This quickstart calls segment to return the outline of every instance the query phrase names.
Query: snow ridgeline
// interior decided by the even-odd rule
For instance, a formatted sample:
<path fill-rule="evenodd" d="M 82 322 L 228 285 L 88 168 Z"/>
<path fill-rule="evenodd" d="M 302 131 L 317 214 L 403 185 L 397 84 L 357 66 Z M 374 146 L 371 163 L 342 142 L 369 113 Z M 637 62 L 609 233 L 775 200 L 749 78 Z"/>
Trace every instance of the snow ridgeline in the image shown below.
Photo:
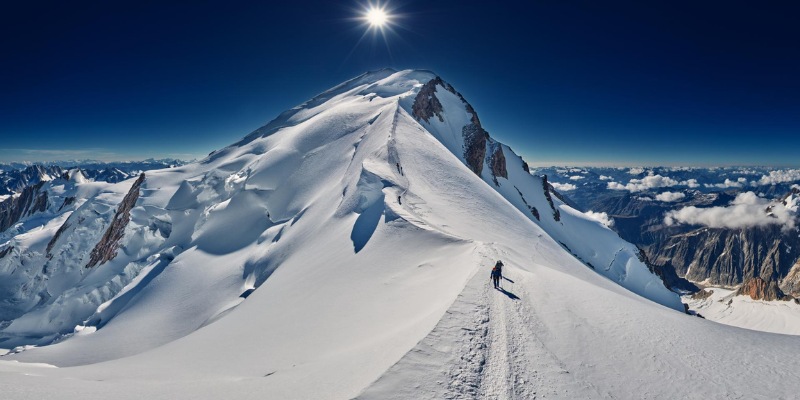
<path fill-rule="evenodd" d="M 39 284 L 35 305 L 2 327 L 0 345 L 60 339 L 58 343 L 6 355 L 2 359 L 75 367 L 46 369 L 0 361 L 0 383 L 20 397 L 64 398 L 64 393 L 131 398 L 176 396 L 198 398 L 346 398 L 391 393 L 402 399 L 405 388 L 417 388 L 415 398 L 504 396 L 524 398 L 541 392 L 553 397 L 653 397 L 673 393 L 690 394 L 721 361 L 726 375 L 703 393 L 764 393 L 763 388 L 740 379 L 746 371 L 723 352 L 722 342 L 739 341 L 745 354 L 765 354 L 754 374 L 762 385 L 773 385 L 795 373 L 765 361 L 797 344 L 789 339 L 727 328 L 681 314 L 682 304 L 638 258 L 636 249 L 605 227 L 566 206 L 543 178 L 530 176 L 522 160 L 507 147 L 489 138 L 473 110 L 457 92 L 430 72 L 380 70 L 350 80 L 285 113 L 236 144 L 216 152 L 200 162 L 173 169 L 148 172 L 138 188 L 131 182 L 102 188 L 46 224 L 39 239 L 18 235 L 8 242 L 16 247 L 2 264 L 27 256 L 25 274 Z M 488 267 L 499 257 L 507 264 L 507 292 L 487 291 Z M 120 240 L 100 247 L 109 260 L 86 268 L 99 241 L 122 230 Z M 431 373 L 413 380 L 417 365 L 427 364 Z M 136 194 L 135 205 L 127 212 L 119 205 Z M 61 231 L 48 252 L 45 247 Z M 675 379 L 686 384 L 673 389 Z M 712 357 L 697 359 L 706 350 Z"/>

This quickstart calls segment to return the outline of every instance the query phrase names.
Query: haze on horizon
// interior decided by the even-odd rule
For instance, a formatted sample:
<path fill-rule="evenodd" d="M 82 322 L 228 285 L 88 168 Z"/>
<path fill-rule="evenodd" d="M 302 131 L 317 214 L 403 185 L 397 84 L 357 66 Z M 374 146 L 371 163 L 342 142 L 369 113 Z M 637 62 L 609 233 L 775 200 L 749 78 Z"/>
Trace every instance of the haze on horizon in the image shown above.
<path fill-rule="evenodd" d="M 367 71 L 385 67 L 431 69 L 455 86 L 473 104 L 490 134 L 514 147 L 533 166 L 566 165 L 595 166 L 679 166 L 754 165 L 800 167 L 800 101 L 796 100 L 800 89 L 800 27 L 793 21 L 799 7 L 792 3 L 761 5 L 742 1 L 658 4 L 629 1 L 606 3 L 505 2 L 490 6 L 478 1 L 443 0 L 434 2 L 396 1 L 383 3 L 390 16 L 386 30 L 373 29 L 362 18 L 369 4 L 355 1 L 301 1 L 290 4 L 261 4 L 239 7 L 219 1 L 194 2 L 191 7 L 153 3 L 109 4 L 99 7 L 56 2 L 9 5 L 0 25 L 5 63 L 0 63 L 0 162 L 93 159 L 107 161 L 169 157 L 193 160 L 232 143 L 284 111 L 341 82 Z"/>

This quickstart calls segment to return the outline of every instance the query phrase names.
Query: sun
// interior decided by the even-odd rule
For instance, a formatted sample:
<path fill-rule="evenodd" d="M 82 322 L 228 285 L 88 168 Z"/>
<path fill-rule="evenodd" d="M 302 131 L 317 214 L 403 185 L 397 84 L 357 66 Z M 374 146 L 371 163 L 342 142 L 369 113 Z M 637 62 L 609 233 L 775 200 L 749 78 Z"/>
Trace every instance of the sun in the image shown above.
<path fill-rule="evenodd" d="M 384 9 L 380 8 L 372 7 L 366 11 L 365 17 L 367 21 L 371 26 L 376 28 L 380 28 L 386 25 L 389 20 L 389 16 Z"/>

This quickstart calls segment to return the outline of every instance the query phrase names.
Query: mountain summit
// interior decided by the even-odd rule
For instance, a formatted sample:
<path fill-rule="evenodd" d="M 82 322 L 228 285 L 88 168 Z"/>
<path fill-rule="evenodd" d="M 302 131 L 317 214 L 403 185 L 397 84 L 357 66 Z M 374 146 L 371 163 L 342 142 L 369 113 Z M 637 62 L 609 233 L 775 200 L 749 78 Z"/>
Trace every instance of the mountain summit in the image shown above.
<path fill-rule="evenodd" d="M 736 378 L 745 371 L 721 336 L 741 344 L 737 354 L 760 354 L 751 370 L 762 386 L 780 381 L 787 391 L 797 369 L 772 363 L 796 345 L 790 339 L 728 328 L 685 315 L 677 294 L 669 291 L 638 249 L 595 220 L 571 208 L 543 177 L 531 176 L 524 161 L 507 146 L 490 138 L 472 106 L 449 84 L 431 72 L 379 70 L 349 80 L 284 113 L 235 144 L 215 152 L 199 162 L 172 169 L 147 172 L 117 185 L 56 179 L 39 187 L 48 204 L 20 217 L 0 249 L 0 293 L 4 293 L 0 345 L 19 346 L 1 359 L 76 368 L 36 369 L 38 385 L 15 386 L 22 394 L 51 399 L 81 384 L 81 393 L 137 398 L 179 390 L 180 395 L 204 398 L 470 398 L 532 398 L 538 394 L 564 398 L 651 397 L 644 393 L 696 394 L 698 382 L 708 386 L 701 393 L 759 393 L 757 388 Z M 489 270 L 497 259 L 505 262 L 503 290 L 490 289 Z M 713 367 L 732 380 L 719 384 L 705 380 L 702 374 Z M 23 363 L 14 372 L 37 368 Z"/>

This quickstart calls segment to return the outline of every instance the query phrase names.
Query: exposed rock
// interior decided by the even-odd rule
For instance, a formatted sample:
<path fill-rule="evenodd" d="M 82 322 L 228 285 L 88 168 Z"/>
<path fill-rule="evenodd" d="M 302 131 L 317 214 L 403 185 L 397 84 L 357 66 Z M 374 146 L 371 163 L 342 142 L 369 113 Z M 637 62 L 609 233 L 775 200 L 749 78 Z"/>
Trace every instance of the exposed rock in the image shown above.
<path fill-rule="evenodd" d="M 526 163 L 528 162 L 523 161 L 522 164 L 523 169 L 525 172 L 530 174 L 530 169 L 528 164 Z"/>
<path fill-rule="evenodd" d="M 8 246 L 8 247 L 0 251 L 0 259 L 4 258 L 7 255 L 13 250 L 13 246 Z"/>
<path fill-rule="evenodd" d="M 47 201 L 48 197 L 46 192 L 42 192 L 37 196 L 35 201 L 32 206 L 28 210 L 27 215 L 31 215 L 37 212 L 44 212 L 47 208 Z"/>
<path fill-rule="evenodd" d="M 37 184 L 25 187 L 19 196 L 9 198 L 0 204 L 0 232 L 4 231 L 18 222 L 22 217 L 34 214 L 36 212 L 44 211 L 47 206 L 47 194 L 41 191 L 44 182 L 39 182 Z"/>
<path fill-rule="evenodd" d="M 66 197 L 64 200 L 64 201 L 60 207 L 59 207 L 58 211 L 60 211 L 64 208 L 72 204 L 76 201 L 76 197 Z"/>
<path fill-rule="evenodd" d="M 506 167 L 506 160 L 501 145 L 496 145 L 494 150 L 491 155 L 489 159 L 489 163 L 494 182 L 496 186 L 499 186 L 499 182 L 497 181 L 497 177 L 502 177 L 508 179 L 508 175 Z"/>
<path fill-rule="evenodd" d="M 443 81 L 439 76 L 426 83 L 422 86 L 412 105 L 412 112 L 415 118 L 427 122 L 435 115 L 439 118 L 440 121 L 444 121 L 442 114 L 443 108 L 442 104 L 435 95 L 437 85 L 445 86 Z"/>
<path fill-rule="evenodd" d="M 52 256 L 51 252 L 56 243 L 59 238 L 69 226 L 67 219 L 61 226 L 54 235 L 48 243 L 46 249 L 47 258 L 51 258 Z"/>
<path fill-rule="evenodd" d="M 735 295 L 746 295 L 755 300 L 765 300 L 769 301 L 778 300 L 790 300 L 791 296 L 785 296 L 778 286 L 777 282 L 773 281 L 768 282 L 759 277 L 754 277 L 745 281 L 740 288 L 736 291 Z"/>
<path fill-rule="evenodd" d="M 542 178 L 544 194 L 553 212 L 553 216 L 555 221 L 560 221 L 560 212 L 555 207 L 550 192 L 550 184 L 548 183 L 547 176 L 543 174 Z"/>
<path fill-rule="evenodd" d="M 750 278 L 759 277 L 769 281 L 778 281 L 789 274 L 790 270 L 800 256 L 800 241 L 795 233 L 787 232 L 777 225 L 735 229 L 707 228 L 698 228 L 688 232 L 669 235 L 670 229 L 655 229 L 651 232 L 653 243 L 645 248 L 657 264 L 673 266 L 676 272 L 695 282 L 706 281 L 710 284 L 730 287 L 740 284 Z M 791 279 L 784 279 L 783 286 L 785 290 L 794 293 L 798 285 Z M 660 239 L 657 235 L 668 235 Z"/>
<path fill-rule="evenodd" d="M 534 207 L 529 205 L 528 203 L 519 189 L 515 186 L 514 186 L 523 202 L 527 207 L 535 218 L 540 221 L 540 216 L 538 210 Z"/>
<path fill-rule="evenodd" d="M 478 125 L 474 124 L 470 124 L 462 127 L 462 132 L 464 139 L 464 157 L 469 167 L 476 175 L 480 176 L 482 172 L 486 150 L 486 143 L 488 136 L 485 130 Z"/>
<path fill-rule="evenodd" d="M 798 259 L 781 282 L 780 286 L 783 291 L 791 294 L 796 297 L 799 297 L 800 293 L 800 259 Z"/>
<path fill-rule="evenodd" d="M 486 154 L 486 146 L 489 135 L 482 127 L 476 112 L 470 104 L 449 84 L 443 81 L 439 76 L 423 85 L 416 97 L 412 106 L 412 113 L 416 119 L 429 122 L 435 115 L 440 121 L 444 121 L 442 114 L 444 108 L 436 95 L 436 87 L 440 86 L 459 97 L 463 103 L 467 112 L 471 114 L 471 123 L 466 125 L 461 129 L 464 141 L 464 158 L 470 169 L 478 175 L 481 175 Z"/>
<path fill-rule="evenodd" d="M 140 194 L 140 187 L 146 177 L 143 172 L 132 186 L 130 190 L 123 199 L 119 206 L 111 223 L 101 239 L 92 251 L 90 255 L 90 259 L 85 268 L 90 268 L 111 260 L 116 257 L 120 241 L 124 235 L 124 231 L 130 220 L 130 211 L 134 206 Z"/>
<path fill-rule="evenodd" d="M 701 290 L 691 295 L 691 298 L 697 300 L 701 300 L 706 299 L 712 295 L 713 294 L 713 290 Z"/>
<path fill-rule="evenodd" d="M 674 291 L 682 291 L 697 292 L 702 290 L 691 282 L 678 276 L 674 269 L 671 265 L 667 265 L 652 263 L 644 249 L 637 247 L 639 250 L 637 256 L 641 262 L 645 264 L 651 272 L 659 276 L 666 287 Z"/>

